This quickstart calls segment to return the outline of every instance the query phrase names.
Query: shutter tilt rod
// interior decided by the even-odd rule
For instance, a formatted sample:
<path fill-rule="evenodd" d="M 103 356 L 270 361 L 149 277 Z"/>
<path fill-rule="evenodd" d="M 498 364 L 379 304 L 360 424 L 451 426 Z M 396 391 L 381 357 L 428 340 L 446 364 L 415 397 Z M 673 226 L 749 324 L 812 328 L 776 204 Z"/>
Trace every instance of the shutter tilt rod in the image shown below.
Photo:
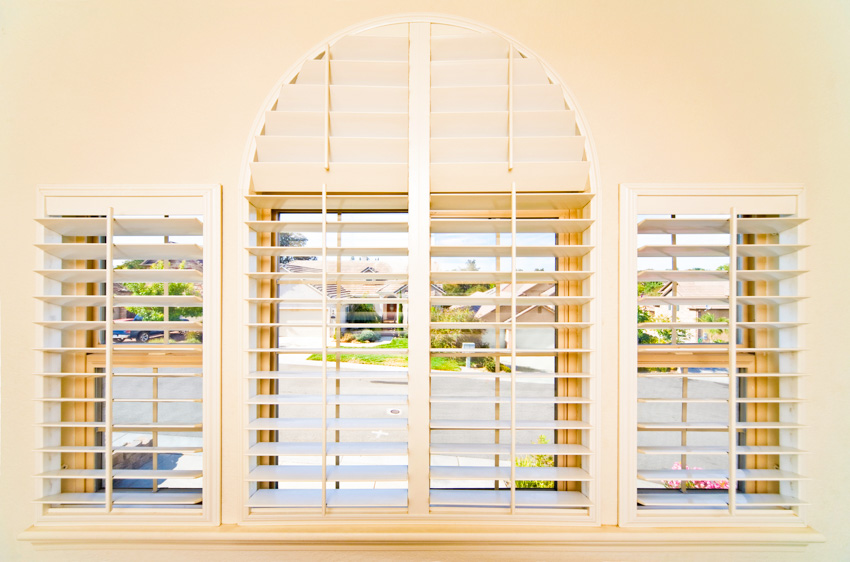
<path fill-rule="evenodd" d="M 508 69 L 508 171 L 512 171 L 513 167 L 513 46 L 509 44 Z"/>
<path fill-rule="evenodd" d="M 327 185 L 323 183 L 322 190 L 322 297 L 322 352 L 321 356 L 322 364 L 322 466 L 322 490 L 321 495 L 322 515 L 326 515 L 327 511 L 327 406 L 328 379 L 327 377 L 328 319 L 327 274 Z"/>
<path fill-rule="evenodd" d="M 729 282 L 729 316 L 728 320 L 729 360 L 728 372 L 729 378 L 729 510 L 731 516 L 736 513 L 736 492 L 737 482 L 736 478 L 737 460 L 737 388 L 738 384 L 737 369 L 736 330 L 737 324 L 737 223 L 736 209 L 732 206 L 730 213 Z"/>
<path fill-rule="evenodd" d="M 329 140 L 330 118 L 329 114 L 330 110 L 330 45 L 328 44 L 325 51 L 325 104 L 324 127 L 324 167 L 326 171 L 329 171 Z"/>
<path fill-rule="evenodd" d="M 516 182 L 512 182 L 511 193 L 511 372 L 510 431 L 511 435 L 510 450 L 510 477 L 511 481 L 510 498 L 510 510 L 513 515 L 516 510 L 516 373 L 517 367 L 516 363 L 517 329 L 517 277 L 516 273 L 517 245 L 516 235 L 517 231 L 517 205 Z"/>

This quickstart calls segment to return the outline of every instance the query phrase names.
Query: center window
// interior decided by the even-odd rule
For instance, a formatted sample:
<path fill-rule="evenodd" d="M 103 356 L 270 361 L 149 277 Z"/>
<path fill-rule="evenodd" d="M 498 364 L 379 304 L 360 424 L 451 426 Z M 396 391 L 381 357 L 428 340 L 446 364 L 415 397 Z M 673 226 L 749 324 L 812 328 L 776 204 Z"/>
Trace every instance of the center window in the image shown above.
<path fill-rule="evenodd" d="M 593 522 L 597 517 L 595 368 L 593 346 L 594 183 L 582 127 L 562 88 L 537 60 L 495 34 L 448 25 L 419 22 L 381 26 L 339 39 L 311 57 L 283 85 L 258 132 L 247 200 L 247 307 L 245 496 L 248 519 L 265 520 L 390 513 L 421 517 L 459 514 L 528 515 Z"/>

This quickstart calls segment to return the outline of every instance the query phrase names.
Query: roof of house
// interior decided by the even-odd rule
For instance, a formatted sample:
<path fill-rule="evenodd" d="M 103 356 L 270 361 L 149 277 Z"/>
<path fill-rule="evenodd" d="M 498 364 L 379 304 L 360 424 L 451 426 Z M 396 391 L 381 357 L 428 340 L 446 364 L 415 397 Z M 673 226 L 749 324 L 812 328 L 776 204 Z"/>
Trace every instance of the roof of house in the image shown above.
<path fill-rule="evenodd" d="M 397 272 L 391 263 L 387 261 L 371 260 L 367 261 L 359 260 L 350 260 L 342 259 L 338 261 L 335 258 L 326 260 L 326 267 L 329 272 L 353 273 L 395 273 Z M 303 272 L 320 273 L 322 270 L 321 260 L 292 260 L 281 265 L 279 269 L 295 272 Z"/>
<path fill-rule="evenodd" d="M 727 298 L 729 295 L 729 283 L 724 281 L 692 281 L 688 282 L 678 282 L 676 286 L 676 295 L 682 297 L 703 298 Z M 668 296 L 672 294 L 673 283 L 668 283 L 660 290 L 659 294 L 663 296 Z"/>
<path fill-rule="evenodd" d="M 374 281 L 347 282 L 342 284 L 332 283 L 327 284 L 328 297 L 333 298 L 343 298 L 370 295 L 381 295 L 400 294 L 406 289 L 407 283 L 403 281 L 382 280 L 378 278 Z M 367 264 L 361 261 L 340 260 L 340 273 L 394 273 L 392 266 L 386 262 L 374 261 Z M 281 271 L 296 273 L 321 273 L 322 268 L 317 260 L 294 260 L 280 266 Z M 310 285 L 321 294 L 321 283 L 311 283 Z M 336 270 L 336 262 L 329 263 L 329 269 Z"/>
<path fill-rule="evenodd" d="M 551 296 L 556 292 L 556 287 L 550 283 L 525 283 L 521 284 L 517 284 L 517 296 Z M 508 297 L 512 295 L 512 289 L 511 284 L 507 284 L 492 288 L 486 291 L 480 291 L 473 293 L 467 296 L 474 297 L 492 297 L 497 296 L 504 297 Z M 479 305 L 470 307 L 475 311 L 475 318 L 479 319 L 495 311 L 497 305 Z M 519 316 L 531 309 L 536 308 L 536 305 L 519 312 L 517 316 Z M 450 308 L 461 308 L 469 305 L 454 305 Z"/>

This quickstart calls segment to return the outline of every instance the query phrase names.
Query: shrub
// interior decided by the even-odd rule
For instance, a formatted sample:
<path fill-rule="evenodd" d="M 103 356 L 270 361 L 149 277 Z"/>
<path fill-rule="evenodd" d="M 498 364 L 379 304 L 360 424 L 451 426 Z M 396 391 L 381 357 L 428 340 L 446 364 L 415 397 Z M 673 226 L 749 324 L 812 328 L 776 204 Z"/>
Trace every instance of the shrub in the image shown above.
<path fill-rule="evenodd" d="M 485 357 L 483 360 L 483 366 L 487 371 L 492 372 L 496 372 L 496 360 L 492 357 Z M 500 372 L 511 372 L 511 368 L 508 366 L 500 363 Z"/>
<path fill-rule="evenodd" d="M 460 348 L 463 342 L 472 342 L 477 347 L 484 347 L 482 341 L 483 329 L 470 329 L 451 328 L 447 329 L 435 329 L 431 331 L 431 348 Z M 475 314 L 473 310 L 467 307 L 461 307 L 456 309 L 432 307 L 431 312 L 431 322 L 476 322 Z"/>
<path fill-rule="evenodd" d="M 371 330 L 364 330 L 357 334 L 356 339 L 359 342 L 374 342 L 379 340 L 380 336 L 375 332 Z"/>
<path fill-rule="evenodd" d="M 348 307 L 346 318 L 347 323 L 380 323 L 380 319 L 372 304 L 353 304 Z"/>
<path fill-rule="evenodd" d="M 726 478 L 721 480 L 709 480 L 687 481 L 683 482 L 679 480 L 662 481 L 665 488 L 676 489 L 683 487 L 689 489 L 729 489 L 729 482 Z M 682 466 L 680 462 L 675 462 L 672 467 L 673 470 L 682 470 Z M 703 470 L 699 467 L 691 467 L 686 465 L 684 470 Z"/>
<path fill-rule="evenodd" d="M 352 342 L 356 340 L 356 336 L 352 333 L 349 332 L 344 334 L 340 337 L 340 341 L 344 343 L 348 343 Z"/>
<path fill-rule="evenodd" d="M 554 456 L 545 454 L 531 454 L 533 455 L 517 456 L 515 460 L 515 466 L 520 467 L 554 467 Z M 515 487 L 518 489 L 540 488 L 545 489 L 550 489 L 554 488 L 554 481 L 528 481 L 518 480 Z M 540 435 L 537 440 L 536 444 L 548 444 L 549 442 L 545 435 Z M 506 486 L 510 486 L 510 482 L 506 481 Z"/>
<path fill-rule="evenodd" d="M 184 343 L 202 343 L 202 333 L 193 331 L 194 332 L 186 332 Z"/>

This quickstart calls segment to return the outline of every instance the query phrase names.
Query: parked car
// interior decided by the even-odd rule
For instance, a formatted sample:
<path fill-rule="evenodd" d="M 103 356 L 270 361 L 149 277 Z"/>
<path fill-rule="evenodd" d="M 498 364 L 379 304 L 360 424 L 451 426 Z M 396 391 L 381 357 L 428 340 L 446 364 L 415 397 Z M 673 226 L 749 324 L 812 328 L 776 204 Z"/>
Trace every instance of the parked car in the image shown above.
<path fill-rule="evenodd" d="M 113 331 L 113 341 L 120 343 L 128 339 L 134 340 L 140 343 L 147 343 L 151 337 L 157 337 L 164 336 L 164 330 L 145 330 L 119 329 Z M 143 317 L 138 314 L 133 318 L 115 319 L 115 323 L 121 323 L 139 321 L 143 321 Z M 180 321 L 188 321 L 184 318 L 181 318 Z"/>

